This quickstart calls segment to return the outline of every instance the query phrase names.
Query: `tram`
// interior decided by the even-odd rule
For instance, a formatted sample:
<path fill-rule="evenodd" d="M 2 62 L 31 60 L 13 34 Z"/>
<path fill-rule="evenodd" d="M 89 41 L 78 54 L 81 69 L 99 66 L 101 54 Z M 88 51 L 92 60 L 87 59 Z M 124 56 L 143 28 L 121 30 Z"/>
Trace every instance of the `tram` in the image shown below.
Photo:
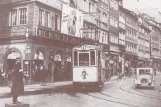
<path fill-rule="evenodd" d="M 73 65 L 73 86 L 74 88 L 83 87 L 81 86 L 87 87 L 87 88 L 92 86 L 99 87 L 103 87 L 103 85 L 105 81 L 105 58 L 102 47 L 93 45 L 89 45 L 83 44 L 85 45 L 79 46 L 74 47 L 72 51 Z"/>

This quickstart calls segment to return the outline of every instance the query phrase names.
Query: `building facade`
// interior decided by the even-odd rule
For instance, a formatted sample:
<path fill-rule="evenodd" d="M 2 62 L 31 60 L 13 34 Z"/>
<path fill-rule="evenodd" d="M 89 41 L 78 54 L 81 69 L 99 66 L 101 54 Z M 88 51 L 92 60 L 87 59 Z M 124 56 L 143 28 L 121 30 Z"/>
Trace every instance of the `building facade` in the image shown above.
<path fill-rule="evenodd" d="M 52 68 L 53 63 L 53 61 L 55 66 L 54 67 L 55 71 L 58 71 L 54 74 L 58 74 L 59 71 L 59 70 L 63 64 L 67 64 L 67 66 L 66 66 L 68 70 L 67 72 L 68 78 L 71 78 L 71 51 L 72 47 L 81 43 L 80 35 L 77 34 L 72 32 L 67 32 L 73 34 L 73 37 L 66 33 L 67 29 L 68 28 L 61 30 L 61 23 L 62 11 L 63 7 L 61 4 L 53 7 L 49 5 L 49 3 L 38 1 L 18 1 L 14 0 L 13 2 L 5 3 L 1 4 L 1 9 L 0 14 L 1 12 L 0 20 L 1 18 L 0 24 L 1 34 L 1 44 L 0 48 L 4 51 L 1 51 L 1 58 L 0 62 L 1 66 L 4 70 L 10 74 L 12 69 L 13 69 L 13 65 L 17 57 L 21 58 L 22 67 L 28 79 L 33 79 L 36 81 L 40 81 L 39 78 L 35 78 L 36 76 L 40 74 L 37 73 L 39 66 L 43 65 L 47 68 Z M 72 11 L 73 10 L 69 7 L 66 8 Z M 59 80 L 60 78 L 55 79 Z"/>
<path fill-rule="evenodd" d="M 121 64 L 122 74 L 124 71 L 125 57 L 126 42 L 126 28 L 125 25 L 126 27 L 125 23 L 126 25 L 125 20 L 125 13 L 126 9 L 125 11 L 122 5 L 123 4 L 120 4 L 119 7 L 119 38 L 120 52 L 120 56 L 119 61 Z"/>
<path fill-rule="evenodd" d="M 137 15 L 133 12 L 129 10 L 126 9 L 125 17 L 127 18 L 125 18 L 126 22 L 125 20 L 126 26 L 126 49 L 125 56 L 126 54 L 125 61 L 125 65 L 129 67 L 129 66 L 132 67 L 136 68 L 137 64 L 137 58 L 138 60 L 137 54 L 138 50 L 137 52 L 138 44 L 138 20 Z"/>
<path fill-rule="evenodd" d="M 113 75 L 115 75 L 117 70 L 118 70 L 119 57 L 120 52 L 119 45 L 119 28 L 118 30 L 119 26 L 118 28 L 119 24 L 119 4 L 118 0 L 110 0 L 109 13 L 110 13 L 109 20 L 109 48 L 110 62 L 109 62 L 113 69 L 112 68 Z"/>
<path fill-rule="evenodd" d="M 160 61 L 161 59 L 160 54 L 161 56 L 160 51 L 160 42 L 161 32 L 160 27 L 158 22 L 156 22 L 152 17 L 149 21 L 149 25 L 151 30 L 151 34 L 150 32 L 151 38 L 150 37 L 151 41 L 151 59 L 154 67 L 156 68 L 160 68 Z"/>
<path fill-rule="evenodd" d="M 139 16 L 138 14 L 138 21 L 139 25 L 138 34 L 138 66 L 147 66 L 151 63 L 150 54 L 150 49 L 151 51 L 150 46 L 151 48 L 150 44 L 150 40 L 151 36 L 150 35 L 151 31 L 149 27 L 148 20 L 145 16 L 140 14 Z"/>

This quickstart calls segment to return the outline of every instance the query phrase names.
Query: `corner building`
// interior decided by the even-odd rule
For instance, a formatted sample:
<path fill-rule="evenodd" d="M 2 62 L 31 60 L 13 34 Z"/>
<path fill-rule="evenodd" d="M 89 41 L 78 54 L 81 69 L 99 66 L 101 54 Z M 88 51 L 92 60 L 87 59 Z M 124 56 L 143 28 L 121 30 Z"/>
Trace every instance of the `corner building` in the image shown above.
<path fill-rule="evenodd" d="M 55 67 L 55 71 L 57 72 L 59 68 L 60 68 L 62 64 L 67 63 L 67 70 L 67 75 L 69 75 L 68 79 L 71 79 L 71 51 L 72 47 L 79 44 L 81 40 L 78 37 L 70 36 L 66 34 L 60 32 L 61 28 L 61 23 L 62 5 L 57 3 L 49 4 L 51 3 L 46 2 L 42 2 L 38 0 L 33 0 L 29 1 L 23 0 L 15 0 L 8 2 L 4 0 L 0 2 L 0 14 L 1 12 L 0 21 L 0 50 L 1 48 L 0 57 L 0 67 L 3 68 L 8 75 L 11 74 L 11 70 L 13 69 L 13 65 L 17 57 L 20 57 L 23 70 L 27 77 L 27 79 L 32 79 L 36 81 L 40 81 L 40 78 L 37 78 L 38 73 L 38 69 L 37 69 L 40 65 L 44 65 L 47 69 L 54 61 Z"/>

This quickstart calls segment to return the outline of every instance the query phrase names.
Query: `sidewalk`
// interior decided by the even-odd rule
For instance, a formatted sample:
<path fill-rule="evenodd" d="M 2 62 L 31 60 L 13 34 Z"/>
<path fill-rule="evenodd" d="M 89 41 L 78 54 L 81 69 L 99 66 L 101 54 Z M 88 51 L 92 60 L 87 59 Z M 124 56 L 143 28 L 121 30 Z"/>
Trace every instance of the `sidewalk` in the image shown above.
<path fill-rule="evenodd" d="M 67 87 L 72 86 L 72 81 L 65 81 L 61 82 L 47 83 L 45 84 L 47 85 L 43 86 L 39 85 L 41 84 L 26 85 L 25 86 L 25 95 L 32 95 L 37 94 L 48 93 L 52 93 L 54 90 L 63 88 Z M 9 87 L 0 87 L 0 99 L 5 98 L 11 97 L 10 90 L 11 92 L 11 88 Z M 109 81 L 106 82 L 113 81 L 117 80 L 117 78 L 119 77 L 115 76 L 112 76 Z M 121 79 L 125 79 L 134 78 L 133 76 L 131 77 L 124 77 Z M 157 72 L 157 75 L 161 75 L 161 72 Z"/>
<path fill-rule="evenodd" d="M 50 83 L 46 83 L 46 85 L 44 86 L 39 85 L 41 84 L 26 85 L 25 86 L 25 94 L 23 95 L 30 95 L 44 93 L 49 93 L 50 91 L 48 90 L 52 90 L 51 91 L 55 89 L 63 88 L 68 87 L 72 85 L 72 81 L 66 81 L 62 82 L 58 82 Z M 11 88 L 9 87 L 0 87 L 0 100 L 2 98 L 6 98 L 11 97 L 10 90 L 11 92 Z"/>

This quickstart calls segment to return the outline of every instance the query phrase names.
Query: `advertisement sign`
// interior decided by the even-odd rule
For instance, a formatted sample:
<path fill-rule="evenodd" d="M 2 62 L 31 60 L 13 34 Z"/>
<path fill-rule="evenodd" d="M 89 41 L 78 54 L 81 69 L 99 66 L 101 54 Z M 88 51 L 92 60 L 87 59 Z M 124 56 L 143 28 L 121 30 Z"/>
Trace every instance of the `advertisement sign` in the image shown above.
<path fill-rule="evenodd" d="M 67 5 L 63 5 L 62 11 L 62 15 L 61 28 L 61 33 L 67 34 L 73 36 L 81 38 L 82 36 L 82 32 L 81 28 L 83 28 L 83 15 L 80 11 L 73 8 Z"/>

